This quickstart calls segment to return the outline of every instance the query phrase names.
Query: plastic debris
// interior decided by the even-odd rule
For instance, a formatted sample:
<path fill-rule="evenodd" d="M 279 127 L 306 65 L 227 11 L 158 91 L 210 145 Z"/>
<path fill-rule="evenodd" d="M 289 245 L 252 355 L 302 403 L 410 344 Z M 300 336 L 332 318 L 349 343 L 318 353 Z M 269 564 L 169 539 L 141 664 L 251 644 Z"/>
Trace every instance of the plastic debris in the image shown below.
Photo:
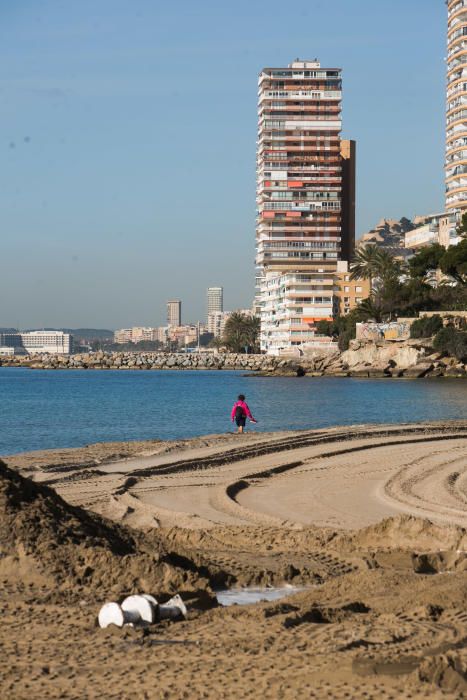
<path fill-rule="evenodd" d="M 181 617 L 185 618 L 187 613 L 187 609 L 180 596 L 177 594 L 164 604 L 159 605 L 159 619 L 176 619 Z"/>
<path fill-rule="evenodd" d="M 98 616 L 98 620 L 100 628 L 105 628 L 112 624 L 122 628 L 124 624 L 133 624 L 140 620 L 139 614 L 131 611 L 124 611 L 118 603 L 112 602 L 104 604 L 101 609 Z"/>
<path fill-rule="evenodd" d="M 124 599 L 121 605 L 115 602 L 110 602 L 103 605 L 98 614 L 98 623 L 101 628 L 105 628 L 111 625 L 115 625 L 120 628 L 125 625 L 134 626 L 145 626 L 164 619 L 175 619 L 186 618 L 187 610 L 179 594 L 174 596 L 164 604 L 159 604 L 157 600 L 150 594 L 142 594 L 140 595 L 131 595 Z"/>
<path fill-rule="evenodd" d="M 121 607 L 123 611 L 133 613 L 138 616 L 140 622 L 151 624 L 156 620 L 157 602 L 153 597 L 153 602 L 143 595 L 131 595 L 122 602 Z"/>

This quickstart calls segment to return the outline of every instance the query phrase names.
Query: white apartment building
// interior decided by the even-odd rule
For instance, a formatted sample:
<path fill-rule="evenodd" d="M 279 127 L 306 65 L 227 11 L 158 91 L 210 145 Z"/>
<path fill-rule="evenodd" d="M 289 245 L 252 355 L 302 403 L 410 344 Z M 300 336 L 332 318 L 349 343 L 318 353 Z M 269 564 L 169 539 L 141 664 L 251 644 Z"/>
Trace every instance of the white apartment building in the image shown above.
<path fill-rule="evenodd" d="M 467 207 L 467 2 L 463 0 L 448 0 L 447 59 L 446 125 L 446 155 L 445 162 L 446 208 L 447 213 L 454 210 L 466 211 Z"/>
<path fill-rule="evenodd" d="M 418 249 L 435 243 L 439 243 L 439 228 L 440 220 L 443 216 L 443 214 L 435 214 L 428 217 L 424 217 L 425 221 L 422 226 L 418 226 L 414 229 L 405 233 L 404 236 L 404 243 L 406 248 Z"/>
<path fill-rule="evenodd" d="M 461 241 L 457 231 L 457 215 L 455 211 L 450 213 L 436 214 L 418 218 L 424 218 L 424 223 L 412 230 L 404 233 L 404 242 L 405 248 L 415 249 L 415 251 L 426 246 L 437 243 L 446 248 L 452 245 L 456 245 Z"/>
<path fill-rule="evenodd" d="M 260 342 L 261 350 L 276 355 L 285 350 L 296 348 L 308 343 L 315 345 L 330 340 L 317 334 L 314 324 L 320 320 L 332 320 L 333 314 L 334 298 L 333 293 L 334 275 L 324 271 L 303 271 L 297 272 L 286 272 L 280 275 L 273 272 L 267 272 L 262 285 L 260 298 L 261 312 L 261 325 Z"/>
<path fill-rule="evenodd" d="M 299 347 L 317 337 L 315 325 L 318 319 L 332 318 L 333 302 L 333 277 L 340 259 L 349 259 L 353 253 L 355 230 L 355 142 L 341 140 L 341 70 L 337 68 L 322 68 L 319 61 L 302 61 L 298 59 L 284 68 L 264 68 L 259 75 L 258 109 L 256 257 L 257 271 L 257 290 L 256 303 L 261 321 L 261 348 L 270 354 Z"/>

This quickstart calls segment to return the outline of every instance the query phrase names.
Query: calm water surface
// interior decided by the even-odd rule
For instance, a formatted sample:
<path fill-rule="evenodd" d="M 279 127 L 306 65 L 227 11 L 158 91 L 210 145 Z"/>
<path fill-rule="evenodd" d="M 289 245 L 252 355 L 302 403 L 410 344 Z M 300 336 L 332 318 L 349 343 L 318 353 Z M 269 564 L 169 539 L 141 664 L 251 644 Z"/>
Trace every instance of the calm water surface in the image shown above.
<path fill-rule="evenodd" d="M 27 450 L 79 446 L 95 442 L 152 439 L 172 439 L 231 431 L 230 409 L 238 393 L 244 393 L 258 423 L 254 430 L 300 429 L 363 423 L 393 423 L 430 420 L 467 418 L 467 381 L 458 379 L 423 380 L 383 379 L 253 377 L 227 371 L 75 371 L 31 370 L 24 368 L 0 368 L 0 454 L 4 455 Z"/>

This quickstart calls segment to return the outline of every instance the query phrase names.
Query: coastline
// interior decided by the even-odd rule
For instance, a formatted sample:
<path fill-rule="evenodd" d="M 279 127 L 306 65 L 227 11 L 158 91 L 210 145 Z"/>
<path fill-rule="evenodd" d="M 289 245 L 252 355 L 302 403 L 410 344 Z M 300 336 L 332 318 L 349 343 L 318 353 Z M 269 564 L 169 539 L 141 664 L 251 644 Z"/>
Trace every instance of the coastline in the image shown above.
<path fill-rule="evenodd" d="M 349 349 L 343 352 L 314 350 L 303 356 L 294 358 L 281 356 L 223 353 L 100 352 L 71 355 L 4 356 L 0 358 L 0 367 L 26 367 L 32 369 L 45 369 L 68 370 L 80 369 L 129 371 L 174 370 L 182 371 L 197 370 L 234 370 L 252 373 L 257 376 L 319 377 L 323 376 L 377 378 L 440 378 L 444 377 L 467 378 L 467 364 L 442 352 L 433 351 L 432 338 L 415 340 L 397 341 L 351 341 Z"/>

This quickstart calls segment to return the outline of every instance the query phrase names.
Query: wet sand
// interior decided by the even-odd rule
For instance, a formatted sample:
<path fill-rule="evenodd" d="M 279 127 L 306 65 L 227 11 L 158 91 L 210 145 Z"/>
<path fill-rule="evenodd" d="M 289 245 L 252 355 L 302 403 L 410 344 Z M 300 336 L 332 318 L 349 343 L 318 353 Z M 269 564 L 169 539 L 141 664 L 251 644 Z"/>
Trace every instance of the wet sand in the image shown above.
<path fill-rule="evenodd" d="M 0 643 L 8 661 L 0 669 L 1 696 L 9 698 L 367 698 L 467 698 L 467 423 L 451 423 L 397 426 L 361 426 L 289 433 L 212 436 L 173 443 L 128 443 L 11 456 L 3 459 L 15 472 L 28 477 L 12 487 L 13 471 L 3 473 L 2 513 L 6 514 L 0 528 Z M 177 623 L 164 623 L 147 630 L 96 629 L 95 618 L 101 602 L 139 591 L 163 597 L 180 590 L 188 603 L 188 620 Z M 214 587 L 282 585 L 305 587 L 304 591 L 280 601 L 244 607 L 212 608 Z M 64 499 L 57 501 L 47 485 Z"/>

